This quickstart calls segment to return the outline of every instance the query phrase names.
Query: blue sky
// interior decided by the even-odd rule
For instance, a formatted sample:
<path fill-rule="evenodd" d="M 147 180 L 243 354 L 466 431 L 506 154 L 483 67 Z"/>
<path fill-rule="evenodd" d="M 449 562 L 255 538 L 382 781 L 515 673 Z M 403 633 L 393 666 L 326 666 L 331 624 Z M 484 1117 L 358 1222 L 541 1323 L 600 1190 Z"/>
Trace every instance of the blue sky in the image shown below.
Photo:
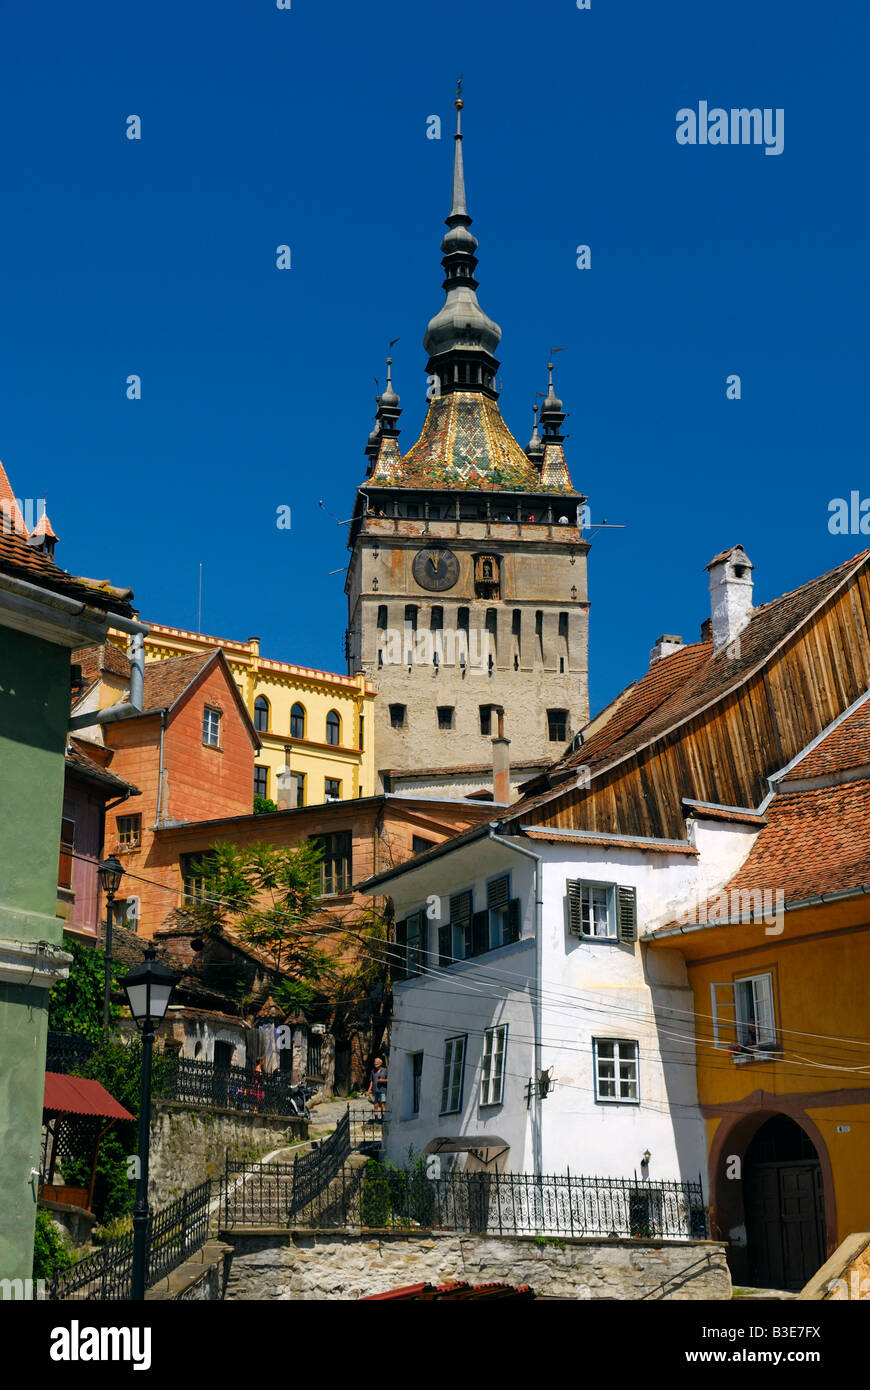
<path fill-rule="evenodd" d="M 503 415 L 524 443 L 550 347 L 561 346 L 557 384 L 569 413 L 568 463 L 594 518 L 626 526 L 596 534 L 589 558 L 592 708 L 644 671 L 653 640 L 664 631 L 693 639 L 709 609 L 704 564 L 721 548 L 740 540 L 755 563 L 756 601 L 771 598 L 857 553 L 868 539 L 828 533 L 828 501 L 856 489 L 869 496 L 866 407 L 868 359 L 866 59 L 870 19 L 860 7 L 777 0 L 698 4 L 547 0 L 543 4 L 309 0 L 232 3 L 73 6 L 55 1 L 5 12 L 0 49 L 0 181 L 4 205 L 0 283 L 0 454 L 20 497 L 47 497 L 64 567 L 131 586 L 144 619 L 195 627 L 199 562 L 204 565 L 203 631 L 261 640 L 265 655 L 340 671 L 343 663 L 345 534 L 331 517 L 349 517 L 388 343 L 392 338 L 406 449 L 422 425 L 426 384 L 422 332 L 443 301 L 438 247 L 449 203 L 453 87 L 463 73 L 468 201 L 480 243 L 480 303 L 502 326 Z M 784 152 L 768 157 L 760 146 L 678 146 L 675 112 L 709 105 L 784 108 Z M 428 115 L 443 117 L 444 139 L 426 139 Z M 277 245 L 292 246 L 292 270 L 275 268 Z M 142 117 L 142 141 L 124 137 L 129 114 Z M 742 399 L 726 400 L 728 374 L 741 375 Z M 142 400 L 126 400 L 126 378 L 141 376 Z M 591 270 L 576 269 L 577 244 L 591 246 Z M 291 531 L 275 527 L 278 506 L 292 507 Z"/>

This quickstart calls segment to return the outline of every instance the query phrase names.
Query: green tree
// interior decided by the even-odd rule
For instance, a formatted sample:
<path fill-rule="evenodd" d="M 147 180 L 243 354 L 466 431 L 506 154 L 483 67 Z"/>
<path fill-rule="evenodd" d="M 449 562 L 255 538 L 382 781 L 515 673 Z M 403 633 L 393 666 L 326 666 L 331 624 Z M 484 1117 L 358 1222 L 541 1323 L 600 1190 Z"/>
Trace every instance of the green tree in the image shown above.
<path fill-rule="evenodd" d="M 254 814 L 264 814 L 277 812 L 279 808 L 273 800 L 255 794 L 253 806 Z"/>
<path fill-rule="evenodd" d="M 318 847 L 307 841 L 290 848 L 261 843 L 241 849 L 227 843 L 215 845 L 192 867 L 198 881 L 198 894 L 188 910 L 205 935 L 220 936 L 230 932 L 263 955 L 275 972 L 315 985 L 327 983 L 335 975 L 335 963 L 319 944 L 329 927 L 329 920 L 320 905 L 321 884 L 320 867 L 322 856 Z"/>

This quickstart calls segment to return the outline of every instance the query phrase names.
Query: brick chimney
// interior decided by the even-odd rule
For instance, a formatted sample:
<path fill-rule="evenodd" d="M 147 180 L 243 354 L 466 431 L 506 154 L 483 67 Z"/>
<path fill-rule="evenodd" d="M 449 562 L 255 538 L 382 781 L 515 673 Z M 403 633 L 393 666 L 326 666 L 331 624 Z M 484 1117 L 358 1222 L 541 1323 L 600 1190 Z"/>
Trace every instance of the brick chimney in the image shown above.
<path fill-rule="evenodd" d="M 753 595 L 752 564 L 742 546 L 738 545 L 720 553 L 706 566 L 710 576 L 711 615 L 713 646 L 715 652 L 733 643 L 749 622 L 753 606 Z"/>
<path fill-rule="evenodd" d="M 509 754 L 510 740 L 504 736 L 504 712 L 503 707 L 497 707 L 496 712 L 498 720 L 498 735 L 492 739 L 493 753 L 493 798 L 495 803 L 506 804 L 510 802 L 510 759 Z"/>
<path fill-rule="evenodd" d="M 683 638 L 679 635 L 670 635 L 664 634 L 656 639 L 656 644 L 650 652 L 650 664 L 669 655 L 683 647 Z"/>

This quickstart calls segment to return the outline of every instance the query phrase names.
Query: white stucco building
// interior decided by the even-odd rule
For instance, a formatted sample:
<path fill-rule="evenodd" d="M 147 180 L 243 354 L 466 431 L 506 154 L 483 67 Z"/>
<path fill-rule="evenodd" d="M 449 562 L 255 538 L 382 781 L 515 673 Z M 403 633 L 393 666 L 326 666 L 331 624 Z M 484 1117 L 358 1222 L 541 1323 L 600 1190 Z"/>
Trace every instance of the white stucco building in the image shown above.
<path fill-rule="evenodd" d="M 410 1150 L 440 1156 L 438 1166 L 545 1174 L 697 1181 L 706 1168 L 705 1135 L 696 1092 L 692 995 L 679 952 L 648 952 L 636 938 L 652 927 L 672 921 L 720 889 L 751 849 L 759 827 L 697 806 L 687 809 L 687 841 L 641 839 L 512 823 L 502 835 L 498 821 L 474 829 L 363 886 L 368 891 L 391 894 L 395 907 L 397 963 L 384 1147 L 387 1159 L 401 1163 Z"/>

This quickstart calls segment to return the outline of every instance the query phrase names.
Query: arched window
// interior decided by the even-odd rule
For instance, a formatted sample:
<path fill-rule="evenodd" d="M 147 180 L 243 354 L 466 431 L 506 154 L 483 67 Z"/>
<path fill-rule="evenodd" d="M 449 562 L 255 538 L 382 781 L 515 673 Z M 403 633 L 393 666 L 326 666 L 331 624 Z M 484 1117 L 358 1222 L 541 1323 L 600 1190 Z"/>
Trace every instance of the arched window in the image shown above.
<path fill-rule="evenodd" d="M 326 740 L 328 744 L 335 746 L 339 745 L 340 741 L 340 737 L 341 723 L 339 715 L 335 711 L 331 711 L 328 715 L 326 721 Z"/>
<path fill-rule="evenodd" d="M 292 706 L 290 724 L 290 733 L 292 738 L 299 738 L 301 739 L 305 737 L 305 712 L 304 707 L 297 703 Z"/>
<path fill-rule="evenodd" d="M 265 697 L 260 696 L 255 700 L 254 709 L 254 721 L 255 729 L 259 732 L 263 732 L 268 731 L 269 725 L 269 702 Z"/>

